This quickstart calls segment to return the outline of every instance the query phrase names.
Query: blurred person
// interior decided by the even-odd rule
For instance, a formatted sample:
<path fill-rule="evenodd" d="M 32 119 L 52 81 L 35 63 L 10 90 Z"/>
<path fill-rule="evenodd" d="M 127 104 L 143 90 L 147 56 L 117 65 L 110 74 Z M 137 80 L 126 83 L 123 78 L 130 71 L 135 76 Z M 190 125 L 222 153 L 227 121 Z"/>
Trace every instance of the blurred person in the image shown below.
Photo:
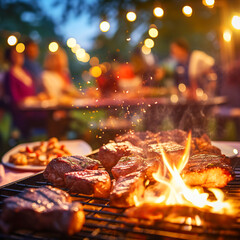
<path fill-rule="evenodd" d="M 62 49 L 61 48 L 54 52 L 55 53 L 49 52 L 45 58 L 44 63 L 44 69 L 42 77 L 43 81 L 43 86 L 49 97 L 59 99 L 64 95 L 67 95 L 73 97 L 77 97 L 81 95 L 78 91 L 74 86 L 71 80 L 68 67 L 68 60 L 66 52 Z"/>
<path fill-rule="evenodd" d="M 24 114 L 19 110 L 19 105 L 23 102 L 29 97 L 34 97 L 36 92 L 33 81 L 30 74 L 23 68 L 24 60 L 24 53 L 18 53 L 15 48 L 11 48 L 6 51 L 6 59 L 9 63 L 9 71 L 5 74 L 4 83 L 4 98 L 7 105 L 12 115 L 13 119 L 13 124 L 20 129 L 23 136 L 26 137 L 29 135 L 29 130 L 30 126 L 29 124 L 34 117 L 38 118 L 37 114 L 33 114 L 29 112 Z"/>
<path fill-rule="evenodd" d="M 25 42 L 25 57 L 24 68 L 30 73 L 35 85 L 37 93 L 41 92 L 43 90 L 42 81 L 42 69 L 41 65 L 37 62 L 37 59 L 39 55 L 39 48 L 37 43 L 30 39 Z"/>
<path fill-rule="evenodd" d="M 195 98 L 196 91 L 195 91 L 198 87 L 203 89 L 209 95 L 213 95 L 216 87 L 216 75 L 213 69 L 215 64 L 215 60 L 210 56 L 203 52 L 198 50 L 190 51 L 188 43 L 183 39 L 179 39 L 171 43 L 170 48 L 171 56 L 177 61 L 176 70 L 176 84 L 185 83 L 186 87 L 190 89 L 190 97 Z"/>

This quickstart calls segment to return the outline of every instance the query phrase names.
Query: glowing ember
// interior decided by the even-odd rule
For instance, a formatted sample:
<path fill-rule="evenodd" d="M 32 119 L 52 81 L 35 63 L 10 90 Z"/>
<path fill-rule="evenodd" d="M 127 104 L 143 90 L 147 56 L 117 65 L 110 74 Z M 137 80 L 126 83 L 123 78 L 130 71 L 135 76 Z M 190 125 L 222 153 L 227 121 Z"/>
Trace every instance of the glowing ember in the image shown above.
<path fill-rule="evenodd" d="M 190 132 L 186 146 L 185 151 L 181 159 L 178 163 L 171 165 L 163 149 L 161 149 L 162 158 L 165 165 L 170 175 L 170 180 L 160 175 L 160 170 L 152 175 L 157 182 L 155 189 L 150 187 L 146 189 L 143 199 L 137 199 L 135 196 L 135 206 L 146 206 L 146 204 L 152 203 L 155 209 L 157 203 L 160 209 L 169 206 L 179 206 L 180 209 L 187 207 L 195 208 L 212 213 L 225 214 L 231 215 L 234 214 L 234 208 L 230 201 L 224 201 L 224 193 L 220 189 L 212 188 L 207 189 L 215 196 L 215 200 L 210 200 L 208 193 L 204 192 L 202 188 L 192 188 L 186 185 L 183 180 L 180 174 L 184 168 L 188 161 L 190 153 L 191 141 L 191 134 Z M 193 220 L 196 225 L 202 224 L 198 215 L 194 216 L 191 216 L 190 220 L 186 219 L 188 222 Z"/>

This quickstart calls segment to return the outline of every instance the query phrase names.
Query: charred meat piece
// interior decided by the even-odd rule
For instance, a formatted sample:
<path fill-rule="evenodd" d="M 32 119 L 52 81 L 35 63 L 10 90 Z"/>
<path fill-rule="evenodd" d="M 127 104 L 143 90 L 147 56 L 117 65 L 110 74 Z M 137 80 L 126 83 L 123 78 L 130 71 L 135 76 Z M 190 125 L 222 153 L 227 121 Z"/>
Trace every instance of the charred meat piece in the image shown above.
<path fill-rule="evenodd" d="M 189 161 L 181 173 L 182 177 L 186 184 L 195 186 L 212 187 L 222 188 L 222 187 L 226 186 L 229 181 L 233 180 L 232 168 L 229 163 L 229 159 L 222 155 L 199 154 L 190 157 Z"/>
<path fill-rule="evenodd" d="M 134 146 L 129 142 L 125 141 L 127 142 L 115 143 L 116 142 L 109 143 L 104 146 L 102 146 L 99 150 L 98 158 L 107 171 L 111 171 L 112 167 L 116 165 L 117 164 L 121 157 L 126 156 L 134 155 L 134 156 L 138 155 L 142 156 L 143 155 L 143 151 L 141 148 Z"/>
<path fill-rule="evenodd" d="M 110 194 L 110 205 L 118 207 L 122 207 L 125 208 L 130 207 L 135 205 L 134 195 L 137 199 L 141 198 L 143 194 L 145 189 L 144 184 L 144 179 L 145 181 L 144 174 L 141 172 L 134 172 L 125 176 L 122 176 L 116 181 Z"/>
<path fill-rule="evenodd" d="M 147 147 L 146 154 L 148 158 L 153 158 L 162 159 L 161 149 L 163 149 L 165 152 L 167 156 L 167 157 L 172 165 L 175 164 L 176 166 L 180 160 L 181 159 L 185 149 L 184 147 L 174 142 L 164 142 L 166 143 L 162 143 L 152 144 Z"/>
<path fill-rule="evenodd" d="M 16 196 L 9 197 L 4 201 L 4 205 L 2 214 L 0 222 L 0 226 L 4 232 L 9 232 L 13 230 L 20 229 L 29 229 L 38 231 L 40 230 L 57 231 L 62 233 L 71 235 L 75 233 L 80 231 L 83 225 L 85 218 L 84 212 L 81 204 L 77 202 L 72 203 L 71 198 L 67 193 L 59 189 L 53 188 L 49 186 L 46 187 L 25 189 L 24 191 Z"/>
<path fill-rule="evenodd" d="M 140 171 L 146 174 L 146 175 L 148 179 L 152 180 L 152 175 L 154 172 L 161 171 L 160 174 L 162 173 L 163 175 L 163 169 L 162 162 L 157 159 L 145 159 L 139 156 L 130 156 L 126 157 L 122 157 L 117 164 L 113 167 L 111 171 L 114 178 L 117 179 L 122 176 L 125 176 L 133 172 Z"/>
<path fill-rule="evenodd" d="M 89 195 L 93 195 L 92 194 L 96 197 L 100 197 L 104 198 L 108 197 L 110 192 L 111 186 L 111 180 L 109 175 L 107 171 L 101 170 L 82 170 L 84 171 L 74 172 L 70 172 L 65 174 L 65 179 L 66 185 L 70 192 L 76 193 L 80 193 Z"/>
<path fill-rule="evenodd" d="M 79 171 L 86 169 L 90 169 L 94 170 L 97 169 L 100 164 L 100 162 L 84 156 L 69 156 L 65 157 L 61 157 L 53 159 L 47 166 L 43 174 L 45 178 L 56 186 L 64 187 L 65 185 L 64 178 L 64 174 L 68 172 Z"/>

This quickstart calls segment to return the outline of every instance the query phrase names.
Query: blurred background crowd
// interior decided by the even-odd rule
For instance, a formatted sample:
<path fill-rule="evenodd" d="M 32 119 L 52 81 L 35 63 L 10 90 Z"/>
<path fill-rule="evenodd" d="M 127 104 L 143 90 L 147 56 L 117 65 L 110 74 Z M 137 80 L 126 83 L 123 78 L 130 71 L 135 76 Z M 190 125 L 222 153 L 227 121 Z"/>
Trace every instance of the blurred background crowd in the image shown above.
<path fill-rule="evenodd" d="M 206 101 L 217 96 L 226 96 L 227 100 L 224 106 L 216 109 L 209 121 L 209 133 L 214 139 L 239 140 L 240 116 L 240 77 L 239 42 L 240 17 L 237 13 L 240 7 L 240 0 L 198 0 L 194 1 L 176 0 L 146 1 L 137 0 L 133 1 L 125 0 L 121 1 L 107 0 L 96 1 L 52 0 L 47 1 L 9 0 L 0 0 L 0 139 L 4 150 L 22 141 L 31 141 L 37 139 L 47 139 L 45 122 L 47 113 L 43 111 L 23 113 L 19 106 L 47 100 L 61 104 L 72 103 L 72 98 L 120 98 L 124 94 L 131 98 L 168 96 L 174 103 L 181 99 L 192 101 Z M 118 127 L 124 129 L 123 117 L 107 116 L 106 111 L 75 111 L 73 106 L 73 111 L 55 110 L 50 135 L 57 135 L 61 138 L 82 138 L 95 144 L 104 134 L 102 122 L 112 125 L 116 118 Z M 130 126 L 141 131 L 141 126 L 135 117 L 135 122 Z M 169 128 L 169 121 L 162 121 L 161 128 Z M 35 130 L 29 127 L 33 125 Z"/>

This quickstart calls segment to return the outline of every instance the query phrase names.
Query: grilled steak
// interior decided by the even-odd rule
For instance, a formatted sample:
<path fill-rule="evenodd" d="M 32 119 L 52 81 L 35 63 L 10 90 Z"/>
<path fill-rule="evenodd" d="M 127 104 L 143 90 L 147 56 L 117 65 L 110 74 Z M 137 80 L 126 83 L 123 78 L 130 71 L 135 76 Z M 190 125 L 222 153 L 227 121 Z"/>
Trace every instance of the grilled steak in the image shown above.
<path fill-rule="evenodd" d="M 119 143 L 111 142 L 113 143 L 109 143 L 104 146 L 101 147 L 99 151 L 98 158 L 107 171 L 111 171 L 112 167 L 115 166 L 120 159 L 121 157 L 126 156 L 134 155 L 134 156 L 138 155 L 142 156 L 143 155 L 143 151 L 142 149 L 132 145 L 130 142 L 123 142 Z"/>
<path fill-rule="evenodd" d="M 134 172 L 125 176 L 122 176 L 116 181 L 110 194 L 110 205 L 126 208 L 134 205 L 135 204 L 134 197 L 135 195 L 138 199 L 141 198 L 143 194 L 145 189 L 144 184 L 144 174 L 141 172 Z"/>
<path fill-rule="evenodd" d="M 86 169 L 98 169 L 100 162 L 84 156 L 68 156 L 66 157 L 61 157 L 53 159 L 47 166 L 43 174 L 45 178 L 56 186 L 63 187 L 65 186 L 64 178 L 64 174 L 68 172 L 79 171 Z"/>
<path fill-rule="evenodd" d="M 84 171 L 74 172 L 70 172 L 65 174 L 65 179 L 66 185 L 70 192 L 87 194 L 88 195 L 92 195 L 92 194 L 96 197 L 100 197 L 104 198 L 108 197 L 110 192 L 111 186 L 111 182 L 110 177 L 107 171 L 101 170 L 82 170 Z"/>
<path fill-rule="evenodd" d="M 229 181 L 233 180 L 232 169 L 229 163 L 229 159 L 222 155 L 199 154 L 190 157 L 189 161 L 181 173 L 182 177 L 186 184 L 195 186 L 212 187 L 218 187 L 220 188 L 226 186 Z"/>
<path fill-rule="evenodd" d="M 0 222 L 0 226 L 4 232 L 7 232 L 18 229 L 23 229 L 42 230 L 57 231 L 62 233 L 71 235 L 81 230 L 83 224 L 85 219 L 84 213 L 81 204 L 76 202 L 72 203 L 70 196 L 65 192 L 59 189 L 53 188 L 48 186 L 46 187 L 25 189 L 24 191 L 16 196 L 9 197 L 4 201 L 4 205 L 2 214 Z"/>
<path fill-rule="evenodd" d="M 127 157 L 122 157 L 117 164 L 113 167 L 111 171 L 114 178 L 117 179 L 122 176 L 125 176 L 133 172 L 140 171 L 146 174 L 147 178 L 151 180 L 152 180 L 152 175 L 153 173 L 158 171 L 159 170 L 163 173 L 163 167 L 161 162 L 157 159 L 145 159 L 139 156 L 129 156 Z"/>
<path fill-rule="evenodd" d="M 152 144 L 147 147 L 146 154 L 148 158 L 155 158 L 162 159 L 161 149 L 162 147 L 166 154 L 168 159 L 170 160 L 171 164 L 177 164 L 180 160 L 181 159 L 185 149 L 184 147 L 174 142 L 164 142 L 166 143 L 162 143 Z"/>

